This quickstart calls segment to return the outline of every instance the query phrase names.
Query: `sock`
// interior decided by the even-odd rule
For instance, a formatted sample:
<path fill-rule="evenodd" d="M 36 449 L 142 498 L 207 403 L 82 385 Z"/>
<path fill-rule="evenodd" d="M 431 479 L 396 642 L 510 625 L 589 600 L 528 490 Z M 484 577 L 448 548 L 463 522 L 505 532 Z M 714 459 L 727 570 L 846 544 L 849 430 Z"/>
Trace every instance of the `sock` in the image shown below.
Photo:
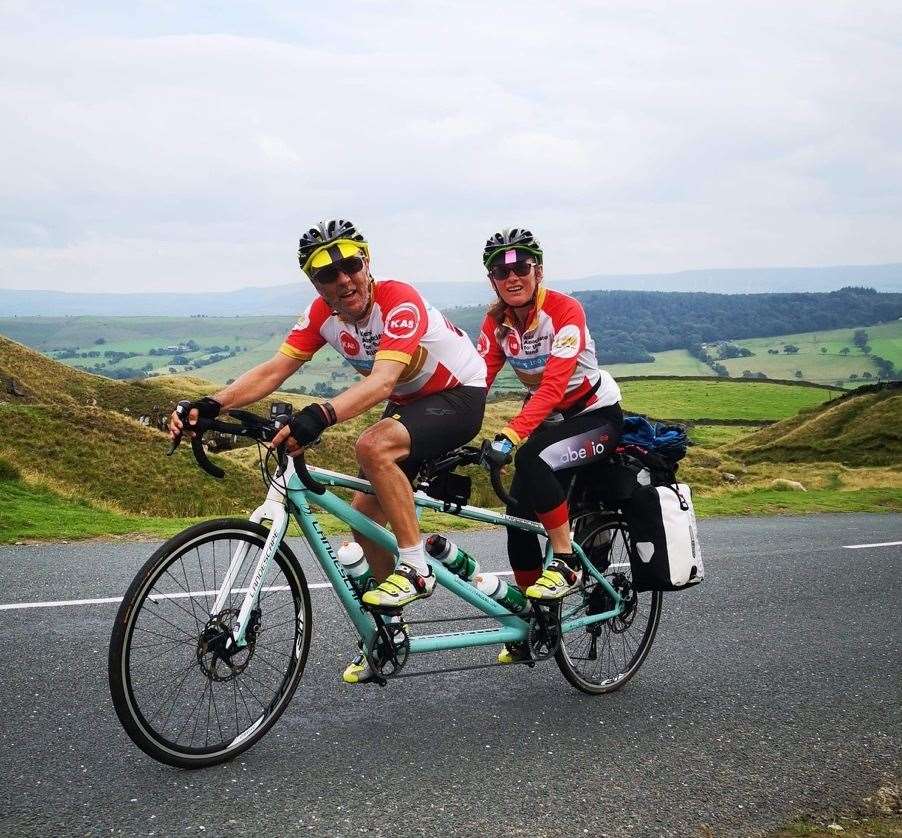
<path fill-rule="evenodd" d="M 399 557 L 399 562 L 413 568 L 422 576 L 428 576 L 431 571 L 425 559 L 422 540 L 417 545 L 410 547 L 399 547 L 398 551 Z"/>
<path fill-rule="evenodd" d="M 517 584 L 521 591 L 525 591 L 530 586 L 536 582 L 543 572 L 541 568 L 527 570 L 519 569 L 514 569 L 514 577 Z"/>
<path fill-rule="evenodd" d="M 576 556 L 572 552 L 564 553 L 560 553 L 554 552 L 553 557 L 563 562 L 574 571 L 579 571 L 581 567 L 580 563 Z"/>

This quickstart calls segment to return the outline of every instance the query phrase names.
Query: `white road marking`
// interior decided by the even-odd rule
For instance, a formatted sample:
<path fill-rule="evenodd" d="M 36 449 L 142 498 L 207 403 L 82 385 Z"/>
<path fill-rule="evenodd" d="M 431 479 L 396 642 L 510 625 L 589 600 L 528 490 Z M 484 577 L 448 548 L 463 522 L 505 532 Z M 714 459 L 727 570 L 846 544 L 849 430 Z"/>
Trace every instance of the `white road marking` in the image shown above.
<path fill-rule="evenodd" d="M 892 542 L 888 542 L 867 544 L 849 545 L 844 545 L 844 549 L 860 549 L 873 547 L 877 547 L 898 546 L 902 545 L 902 541 L 896 541 Z"/>
<path fill-rule="evenodd" d="M 0 611 L 77 606 L 116 604 L 120 603 L 124 597 L 114 597 L 92 598 L 83 599 L 0 604 Z M 159 594 L 151 595 L 151 599 L 178 599 L 199 596 L 215 596 L 219 591 L 205 591 L 179 592 L 168 594 Z M 310 590 L 314 590 L 330 588 L 331 584 L 327 582 L 307 584 Z M 288 586 L 269 586 L 262 589 L 264 591 L 284 591 L 289 590 Z M 494 575 L 512 575 L 512 571 L 496 571 Z M 248 589 L 235 589 L 235 593 L 245 593 Z"/>

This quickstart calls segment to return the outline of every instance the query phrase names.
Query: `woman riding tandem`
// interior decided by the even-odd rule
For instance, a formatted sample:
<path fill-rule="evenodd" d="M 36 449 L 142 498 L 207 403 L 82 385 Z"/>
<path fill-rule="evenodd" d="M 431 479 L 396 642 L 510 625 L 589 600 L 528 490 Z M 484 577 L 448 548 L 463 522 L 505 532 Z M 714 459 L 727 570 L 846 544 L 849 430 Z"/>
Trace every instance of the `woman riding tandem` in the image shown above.
<path fill-rule="evenodd" d="M 499 300 L 491 307 L 483 323 L 477 349 L 486 361 L 489 388 L 506 360 L 529 392 L 522 409 L 495 438 L 487 457 L 497 464 L 509 463 L 512 454 L 516 469 L 510 493 L 517 503 L 507 508 L 508 514 L 542 522 L 555 555 L 543 573 L 543 554 L 536 535 L 509 527 L 507 534 L 508 557 L 517 582 L 530 599 L 556 600 L 575 590 L 580 580 L 580 563 L 572 552 L 566 493 L 576 468 L 611 453 L 617 445 L 623 421 L 619 388 L 611 375 L 599 368 L 582 306 L 574 297 L 543 287 L 542 247 L 529 230 L 514 227 L 497 233 L 486 241 L 482 259 Z M 513 645 L 503 649 L 498 660 L 504 664 L 520 659 L 528 652 Z"/>

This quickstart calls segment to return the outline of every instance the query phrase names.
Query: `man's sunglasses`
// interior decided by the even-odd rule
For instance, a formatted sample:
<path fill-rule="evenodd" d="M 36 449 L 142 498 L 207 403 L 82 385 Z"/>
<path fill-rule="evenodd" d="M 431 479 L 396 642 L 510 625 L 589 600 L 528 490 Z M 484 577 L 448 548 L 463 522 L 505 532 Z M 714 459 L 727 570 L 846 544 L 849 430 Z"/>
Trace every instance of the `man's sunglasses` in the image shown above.
<path fill-rule="evenodd" d="M 525 278 L 536 264 L 534 262 L 526 261 L 518 261 L 508 265 L 497 265 L 491 268 L 489 272 L 490 277 L 495 280 L 500 281 L 506 280 L 512 271 L 518 277 Z"/>
<path fill-rule="evenodd" d="M 337 281 L 339 274 L 343 273 L 350 276 L 357 273 L 363 269 L 364 265 L 364 260 L 358 256 L 351 256 L 333 263 L 316 271 L 312 277 L 317 283 L 324 284 L 331 284 Z"/>

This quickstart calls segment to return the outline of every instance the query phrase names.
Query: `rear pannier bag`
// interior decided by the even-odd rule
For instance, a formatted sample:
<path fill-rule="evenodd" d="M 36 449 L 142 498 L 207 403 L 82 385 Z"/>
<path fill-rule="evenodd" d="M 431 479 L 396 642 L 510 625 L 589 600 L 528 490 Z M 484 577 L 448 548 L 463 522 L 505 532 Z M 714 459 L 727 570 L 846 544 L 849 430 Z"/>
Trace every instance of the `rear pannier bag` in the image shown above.
<path fill-rule="evenodd" d="M 630 559 L 634 586 L 637 591 L 661 590 L 666 591 L 681 590 L 703 581 L 704 571 L 690 489 L 686 484 L 679 483 L 669 486 L 641 486 L 634 492 L 624 511 L 629 525 L 632 547 Z"/>

